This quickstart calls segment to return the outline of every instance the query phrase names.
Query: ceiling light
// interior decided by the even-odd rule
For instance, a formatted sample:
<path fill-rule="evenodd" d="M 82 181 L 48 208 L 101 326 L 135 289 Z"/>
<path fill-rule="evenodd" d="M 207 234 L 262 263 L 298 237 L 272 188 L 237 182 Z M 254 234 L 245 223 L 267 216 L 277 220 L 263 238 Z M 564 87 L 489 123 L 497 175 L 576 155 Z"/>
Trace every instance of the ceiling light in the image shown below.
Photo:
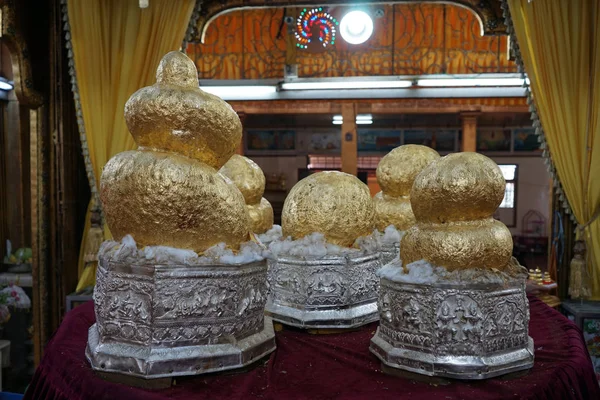
<path fill-rule="evenodd" d="M 412 82 L 407 80 L 362 80 L 345 79 L 347 80 L 333 81 L 309 82 L 288 82 L 280 84 L 283 90 L 324 90 L 347 89 L 379 89 L 406 88 L 412 86 Z"/>
<path fill-rule="evenodd" d="M 419 79 L 417 82 L 417 86 L 426 87 L 472 87 L 483 86 L 487 87 L 508 86 L 522 86 L 525 80 L 518 78 L 472 78 L 438 79 L 434 78 L 432 79 Z"/>
<path fill-rule="evenodd" d="M 0 90 L 6 91 L 10 91 L 14 89 L 14 86 L 12 82 L 8 81 L 9 80 L 3 77 L 0 77 Z"/>
<path fill-rule="evenodd" d="M 201 86 L 200 88 L 204 91 L 215 95 L 225 100 L 247 100 L 266 95 L 276 93 L 277 89 L 276 86 Z"/>
<path fill-rule="evenodd" d="M 373 32 L 373 22 L 370 16 L 363 11 L 356 10 L 348 13 L 342 18 L 340 25 L 340 34 L 345 41 L 351 44 L 360 44 L 366 42 L 371 36 Z"/>
<path fill-rule="evenodd" d="M 373 123 L 372 116 L 371 114 L 360 114 L 356 116 L 355 124 L 361 124 L 359 125 L 366 124 L 371 124 Z M 333 118 L 332 123 L 335 125 L 342 125 L 343 123 L 343 116 L 341 115 L 334 115 Z"/>

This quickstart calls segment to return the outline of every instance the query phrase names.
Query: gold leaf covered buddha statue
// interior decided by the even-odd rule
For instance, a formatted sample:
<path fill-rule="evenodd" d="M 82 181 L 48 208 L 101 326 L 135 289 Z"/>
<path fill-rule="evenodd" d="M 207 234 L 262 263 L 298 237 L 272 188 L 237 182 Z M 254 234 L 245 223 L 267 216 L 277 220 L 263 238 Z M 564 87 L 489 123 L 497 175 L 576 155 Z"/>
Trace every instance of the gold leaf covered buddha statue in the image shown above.
<path fill-rule="evenodd" d="M 349 247 L 353 245 L 357 238 L 371 234 L 374 226 L 374 208 L 368 187 L 355 176 L 337 171 L 326 171 L 313 174 L 301 180 L 294 186 L 285 200 L 282 212 L 282 225 L 283 235 L 298 239 L 316 232 L 323 234 L 327 242 L 341 246 Z"/>
<path fill-rule="evenodd" d="M 381 159 L 376 171 L 377 181 L 382 191 L 376 194 L 373 199 L 375 210 L 375 222 L 377 230 L 384 231 L 389 225 L 394 225 L 397 230 L 404 231 L 416 223 L 410 202 L 410 192 L 414 181 L 418 174 L 431 163 L 440 158 L 439 154 L 434 150 L 426 146 L 418 145 L 403 145 L 394 149 Z"/>
<path fill-rule="evenodd" d="M 242 135 L 240 119 L 229 105 L 217 97 L 202 91 L 198 86 L 196 67 L 192 61 L 181 52 L 174 51 L 163 56 L 157 71 L 157 83 L 134 93 L 125 106 L 126 124 L 140 148 L 118 154 L 105 165 L 101 178 L 100 195 L 109 229 L 117 241 L 129 233 L 140 246 L 160 245 L 202 252 L 212 246 L 221 242 L 235 249 L 243 242 L 248 240 L 249 228 L 248 215 L 243 196 L 232 181 L 217 172 L 234 153 Z"/>
<path fill-rule="evenodd" d="M 225 165 L 221 168 L 220 173 L 230 179 L 238 188 L 244 197 L 249 216 L 250 231 L 257 234 L 262 234 L 272 228 L 274 220 L 273 209 L 268 200 L 262 197 L 265 189 L 266 178 L 263 172 L 255 162 L 248 158 L 240 155 L 234 154 Z"/>
<path fill-rule="evenodd" d="M 502 173 L 494 161 L 478 153 L 465 152 L 448 155 L 431 164 L 420 173 L 415 180 L 411 192 L 411 204 L 417 223 L 407 231 L 401 242 L 401 256 L 404 267 L 412 262 L 423 259 L 437 266 L 443 266 L 450 271 L 460 269 L 478 268 L 504 270 L 511 266 L 513 243 L 511 233 L 502 222 L 491 217 L 504 198 L 505 182 Z"/>

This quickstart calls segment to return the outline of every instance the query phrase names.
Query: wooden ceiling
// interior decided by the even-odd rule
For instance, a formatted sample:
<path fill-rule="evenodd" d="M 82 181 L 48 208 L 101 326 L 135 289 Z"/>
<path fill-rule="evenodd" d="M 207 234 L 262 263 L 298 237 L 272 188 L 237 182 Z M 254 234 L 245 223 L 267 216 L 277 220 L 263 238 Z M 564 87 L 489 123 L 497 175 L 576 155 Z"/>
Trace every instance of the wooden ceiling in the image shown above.
<path fill-rule="evenodd" d="M 347 5 L 357 6 L 362 5 L 390 4 L 399 3 L 449 3 L 458 5 L 472 10 L 480 20 L 482 28 L 482 35 L 507 35 L 500 0 L 447 0 L 443 1 L 421 0 L 397 0 L 393 1 L 367 0 L 354 1 L 348 0 L 226 0 L 205 0 L 202 5 L 194 36 L 193 41 L 202 42 L 208 25 L 220 15 L 238 9 L 296 7 Z"/>

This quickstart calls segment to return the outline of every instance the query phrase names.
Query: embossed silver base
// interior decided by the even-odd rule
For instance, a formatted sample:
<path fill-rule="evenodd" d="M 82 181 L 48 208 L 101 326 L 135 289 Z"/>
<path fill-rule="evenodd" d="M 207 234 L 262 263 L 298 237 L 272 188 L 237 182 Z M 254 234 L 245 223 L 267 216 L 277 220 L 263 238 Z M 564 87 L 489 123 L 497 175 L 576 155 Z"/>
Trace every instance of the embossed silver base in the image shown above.
<path fill-rule="evenodd" d="M 377 301 L 378 278 L 375 273 L 381 265 L 379 252 L 373 254 L 355 257 L 334 256 L 316 260 L 299 259 L 290 256 L 282 257 L 269 263 L 268 281 L 270 289 L 265 312 L 276 321 L 301 328 L 354 328 L 378 320 Z"/>
<path fill-rule="evenodd" d="M 391 262 L 397 258 L 398 258 L 400 251 L 400 245 L 401 244 L 397 243 L 393 245 L 388 245 L 381 248 L 381 254 L 380 258 L 381 264 L 382 266 L 386 265 Z"/>
<path fill-rule="evenodd" d="M 101 343 L 96 323 L 89 329 L 88 344 L 86 351 L 86 356 L 93 369 L 105 372 L 115 372 L 145 378 L 156 378 L 202 374 L 242 368 L 251 364 L 269 354 L 275 350 L 275 337 L 271 319 L 265 316 L 264 327 L 262 331 L 234 343 L 174 347 L 176 348 L 154 347 L 124 343 Z"/>
<path fill-rule="evenodd" d="M 533 340 L 528 336 L 529 307 L 525 292 L 525 278 L 511 279 L 503 283 L 453 283 L 448 281 L 428 284 L 401 283 L 382 278 L 379 298 L 380 326 L 371 341 L 370 349 L 385 365 L 425 375 L 470 380 L 484 379 L 531 368 L 534 360 Z"/>
<path fill-rule="evenodd" d="M 267 292 L 266 279 L 266 261 L 240 265 L 155 265 L 113 262 L 107 257 L 100 257 L 94 294 L 96 322 L 89 330 L 86 356 L 93 369 L 106 372 L 114 372 L 148 379 L 153 378 L 210 373 L 244 367 L 275 350 L 275 337 L 271 319 L 263 315 Z"/>

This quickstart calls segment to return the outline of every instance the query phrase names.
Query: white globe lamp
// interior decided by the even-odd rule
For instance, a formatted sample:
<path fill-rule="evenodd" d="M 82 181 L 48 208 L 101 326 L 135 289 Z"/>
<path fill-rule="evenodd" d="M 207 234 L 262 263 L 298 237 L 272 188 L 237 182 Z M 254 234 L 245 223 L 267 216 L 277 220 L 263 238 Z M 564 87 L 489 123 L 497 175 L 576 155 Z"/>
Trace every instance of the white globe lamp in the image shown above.
<path fill-rule="evenodd" d="M 360 44 L 366 42 L 372 35 L 374 27 L 372 18 L 364 11 L 355 10 L 347 13 L 342 19 L 340 23 L 340 34 L 345 41 L 351 44 Z"/>

